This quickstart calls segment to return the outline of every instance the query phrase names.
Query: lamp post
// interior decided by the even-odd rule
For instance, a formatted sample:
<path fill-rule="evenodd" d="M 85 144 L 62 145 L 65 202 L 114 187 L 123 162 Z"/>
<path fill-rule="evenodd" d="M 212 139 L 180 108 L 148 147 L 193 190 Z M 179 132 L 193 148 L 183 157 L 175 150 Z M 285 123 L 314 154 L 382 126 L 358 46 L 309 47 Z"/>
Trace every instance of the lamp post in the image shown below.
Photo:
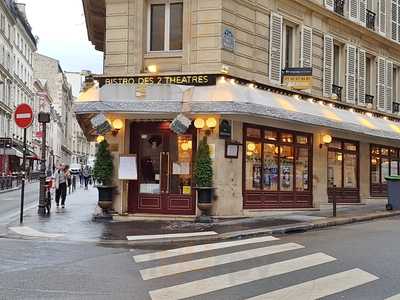
<path fill-rule="evenodd" d="M 41 149 L 42 147 L 41 156 L 40 181 L 40 186 L 39 203 L 38 214 L 41 215 L 45 215 L 46 211 L 46 207 L 45 209 L 46 203 L 45 199 L 46 193 L 45 189 L 46 171 L 46 124 L 50 122 L 50 114 L 48 113 L 40 112 L 38 117 L 39 121 L 42 125 L 42 142 Z"/>

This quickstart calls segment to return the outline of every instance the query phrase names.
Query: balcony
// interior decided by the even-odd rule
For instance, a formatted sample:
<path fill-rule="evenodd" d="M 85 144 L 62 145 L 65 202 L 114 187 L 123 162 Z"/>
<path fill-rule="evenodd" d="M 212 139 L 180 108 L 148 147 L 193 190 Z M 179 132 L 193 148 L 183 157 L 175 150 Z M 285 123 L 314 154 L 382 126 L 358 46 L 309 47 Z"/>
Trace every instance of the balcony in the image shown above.
<path fill-rule="evenodd" d="M 393 107 L 392 109 L 393 113 L 399 113 L 400 111 L 400 103 L 394 102 L 393 103 Z"/>
<path fill-rule="evenodd" d="M 335 0 L 334 5 L 334 11 L 339 14 L 343 16 L 344 16 L 344 10 L 345 0 Z"/>
<path fill-rule="evenodd" d="M 365 97 L 365 103 L 368 104 L 373 104 L 374 100 L 374 96 L 372 95 L 370 95 L 366 94 Z"/>
<path fill-rule="evenodd" d="M 375 30 L 375 22 L 376 14 L 373 12 L 369 10 L 367 10 L 366 17 L 366 27 L 372 30 Z"/>
<path fill-rule="evenodd" d="M 336 94 L 338 102 L 339 101 L 343 100 L 342 99 L 342 93 L 343 87 L 333 84 L 332 87 L 332 94 Z"/>

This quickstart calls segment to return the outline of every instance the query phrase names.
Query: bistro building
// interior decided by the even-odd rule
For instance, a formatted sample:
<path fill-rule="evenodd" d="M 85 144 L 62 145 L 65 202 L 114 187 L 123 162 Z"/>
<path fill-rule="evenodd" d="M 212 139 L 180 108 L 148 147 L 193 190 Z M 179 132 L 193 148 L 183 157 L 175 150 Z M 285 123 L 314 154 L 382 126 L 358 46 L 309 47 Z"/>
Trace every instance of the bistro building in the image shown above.
<path fill-rule="evenodd" d="M 104 52 L 104 74 L 89 77 L 75 107 L 76 116 L 87 137 L 95 141 L 99 136 L 91 121 L 98 115 L 104 115 L 113 128 L 104 138 L 109 142 L 114 159 L 114 184 L 118 187 L 113 200 L 113 209 L 122 216 L 177 216 L 191 218 L 199 214 L 193 177 L 193 162 L 199 140 L 206 134 L 214 169 L 213 185 L 215 189 L 211 215 L 225 217 L 258 215 L 273 210 L 317 209 L 335 197 L 339 203 L 363 203 L 387 196 L 386 175 L 400 175 L 400 117 L 399 113 L 400 77 L 400 19 L 388 1 L 267 0 L 259 1 L 217 0 L 83 0 L 89 39 L 97 49 Z M 136 156 L 137 180 L 119 180 L 120 156 Z M 191 124 L 184 133 L 175 130 L 173 122 L 182 118 L 190 119 Z"/>

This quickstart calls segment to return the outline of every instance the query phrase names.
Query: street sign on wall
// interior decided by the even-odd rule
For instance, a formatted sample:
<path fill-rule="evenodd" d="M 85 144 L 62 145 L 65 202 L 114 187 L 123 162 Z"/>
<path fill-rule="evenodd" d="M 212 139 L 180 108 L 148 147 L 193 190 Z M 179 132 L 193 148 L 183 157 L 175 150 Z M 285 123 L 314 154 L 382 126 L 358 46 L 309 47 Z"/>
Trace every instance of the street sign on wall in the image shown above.
<path fill-rule="evenodd" d="M 25 129 L 31 126 L 31 125 L 33 121 L 33 111 L 31 107 L 27 104 L 23 103 L 18 106 L 17 107 L 15 111 L 14 118 L 16 125 L 21 128 Z"/>

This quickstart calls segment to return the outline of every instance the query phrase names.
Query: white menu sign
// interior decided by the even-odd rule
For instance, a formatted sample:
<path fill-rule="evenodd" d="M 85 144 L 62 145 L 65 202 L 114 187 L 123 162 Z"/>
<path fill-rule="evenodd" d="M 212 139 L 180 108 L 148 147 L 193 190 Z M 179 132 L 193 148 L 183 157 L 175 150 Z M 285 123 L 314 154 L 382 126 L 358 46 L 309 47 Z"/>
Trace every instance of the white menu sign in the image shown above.
<path fill-rule="evenodd" d="M 128 156 L 120 156 L 119 167 L 118 178 L 121 180 L 136 180 L 138 179 L 137 170 L 137 163 L 136 156 L 132 155 Z"/>

